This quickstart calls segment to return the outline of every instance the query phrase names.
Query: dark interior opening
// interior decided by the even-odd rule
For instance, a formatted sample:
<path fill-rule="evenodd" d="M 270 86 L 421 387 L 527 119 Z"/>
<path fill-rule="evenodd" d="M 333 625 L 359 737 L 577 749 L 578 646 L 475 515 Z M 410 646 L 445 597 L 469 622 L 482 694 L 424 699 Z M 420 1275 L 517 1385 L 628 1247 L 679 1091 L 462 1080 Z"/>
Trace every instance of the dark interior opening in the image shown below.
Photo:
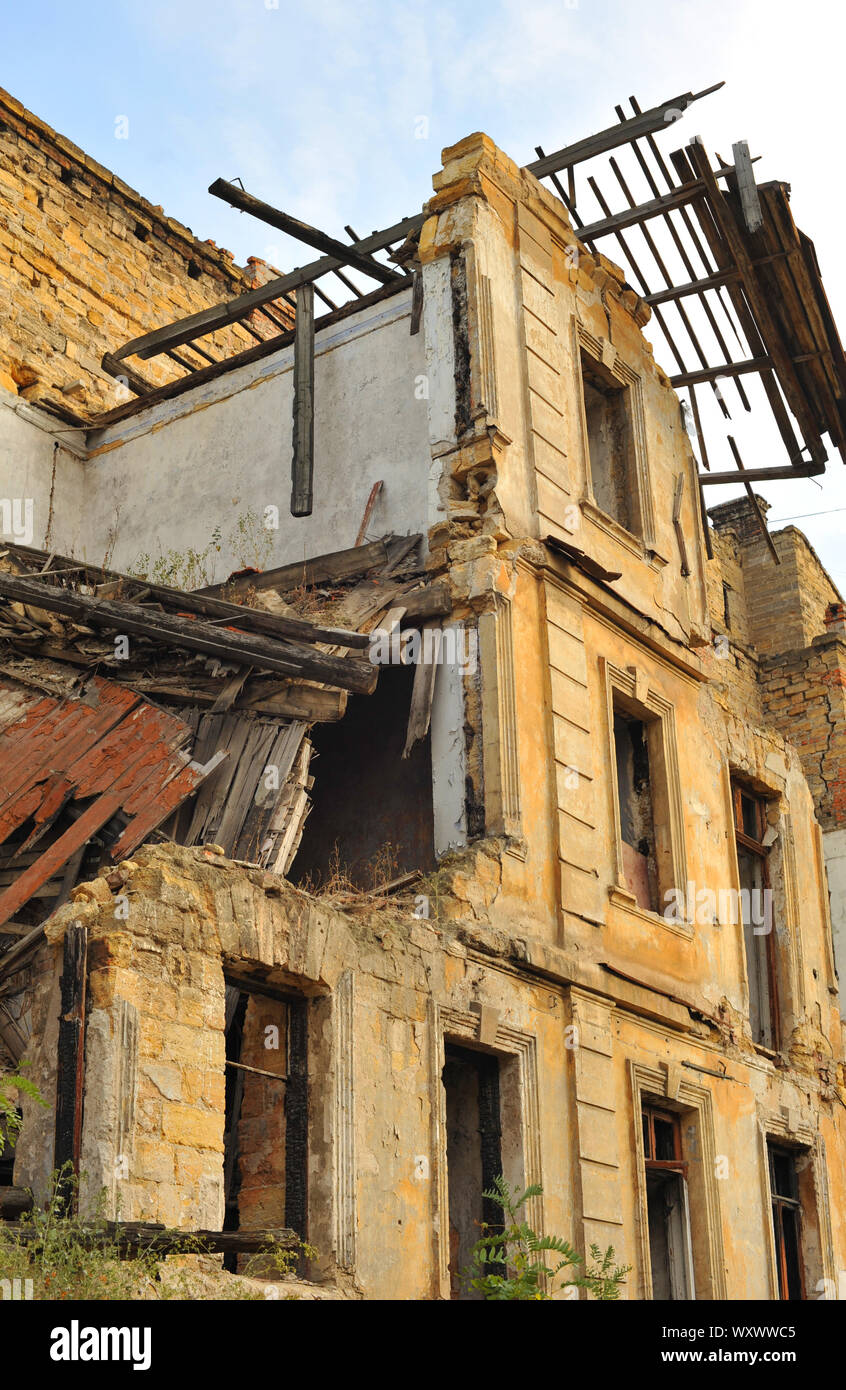
<path fill-rule="evenodd" d="M 630 417 L 629 388 L 602 370 L 599 364 L 587 354 L 582 353 L 582 373 L 591 480 L 595 502 L 605 513 L 631 532 L 637 531 L 637 502 L 635 494 L 632 461 L 633 448 Z"/>
<path fill-rule="evenodd" d="M 482 1234 L 482 1222 L 489 1227 L 488 1234 L 501 1227 L 501 1210 L 495 1203 L 482 1197 L 483 1192 L 491 1190 L 496 1177 L 502 1174 L 502 1143 L 500 1093 L 500 1066 L 498 1057 L 447 1043 L 442 1077 L 446 1099 L 447 1164 L 451 1298 L 465 1300 L 481 1299 L 481 1295 L 466 1289 L 464 1276 L 470 1264 L 472 1247 Z"/>
<path fill-rule="evenodd" d="M 657 911 L 659 906 L 659 887 L 648 746 L 646 726 L 643 721 L 618 709 L 614 713 L 614 736 L 624 878 L 629 891 L 633 893 L 639 906 L 647 910 Z"/>
<path fill-rule="evenodd" d="M 377 688 L 372 695 L 351 696 L 344 719 L 336 723 L 315 726 L 311 736 L 314 748 L 310 770 L 314 777 L 313 802 L 291 872 L 292 880 L 320 889 L 339 873 L 357 887 L 367 889 L 409 871 L 434 867 L 434 841 L 430 736 L 416 743 L 407 759 L 401 758 L 405 742 L 415 667 L 398 664 L 381 666 Z"/>

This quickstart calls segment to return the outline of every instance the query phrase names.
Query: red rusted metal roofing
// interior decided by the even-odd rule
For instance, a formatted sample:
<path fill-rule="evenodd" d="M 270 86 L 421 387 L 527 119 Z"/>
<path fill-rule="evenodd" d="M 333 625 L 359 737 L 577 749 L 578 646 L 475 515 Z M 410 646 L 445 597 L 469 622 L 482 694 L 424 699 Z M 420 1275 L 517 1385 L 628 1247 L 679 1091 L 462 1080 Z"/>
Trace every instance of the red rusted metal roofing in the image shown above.
<path fill-rule="evenodd" d="M 127 857 L 204 780 L 216 762 L 200 767 L 179 750 L 194 737 L 190 728 L 179 719 L 112 681 L 94 676 L 72 698 L 32 695 L 0 681 L 0 845 L 27 824 L 31 832 L 15 851 L 22 854 L 46 834 L 64 808 L 72 802 L 90 802 L 76 819 L 0 896 L 0 924 L 5 922 L 120 810 L 128 821 L 111 850 L 112 859 Z"/>

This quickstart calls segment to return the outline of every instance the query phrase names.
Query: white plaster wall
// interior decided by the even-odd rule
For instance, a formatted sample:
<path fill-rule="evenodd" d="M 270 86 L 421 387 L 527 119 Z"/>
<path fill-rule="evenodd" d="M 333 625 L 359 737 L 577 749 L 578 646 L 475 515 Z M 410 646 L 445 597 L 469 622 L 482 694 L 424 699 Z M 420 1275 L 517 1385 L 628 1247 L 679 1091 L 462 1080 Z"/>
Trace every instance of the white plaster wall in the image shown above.
<path fill-rule="evenodd" d="M 316 336 L 314 512 L 308 519 L 290 515 L 290 475 L 292 440 L 293 350 L 289 348 L 88 437 L 93 456 L 86 466 L 86 532 L 99 545 L 118 516 L 118 537 L 112 561 L 116 568 L 131 568 L 139 552 L 203 550 L 216 526 L 221 526 L 223 542 L 214 579 L 222 579 L 239 561 L 227 538 L 239 515 L 275 505 L 280 519 L 266 567 L 353 545 L 373 482 L 384 481 L 367 534 L 425 532 L 429 524 L 430 491 L 429 403 L 418 387 L 427 370 L 423 332 L 410 337 L 410 290 L 372 306 Z"/>
<path fill-rule="evenodd" d="M 83 533 L 84 439 L 82 432 L 63 425 L 44 412 L 5 392 L 0 392 L 0 537 L 39 547 L 49 546 L 61 553 L 74 552 Z M 87 559 L 103 559 L 103 554 L 88 550 Z M 28 516 L 31 520 L 31 535 L 22 533 Z M 18 503 L 16 513 L 2 504 Z M 52 523 L 50 527 L 51 491 L 52 495 Z M 9 530 L 3 530 L 9 520 Z"/>
<path fill-rule="evenodd" d="M 836 967 L 842 988 L 846 978 L 846 829 L 838 829 L 823 833 L 823 847 L 829 887 L 833 942 Z"/>
<path fill-rule="evenodd" d="M 438 667 L 435 679 L 430 725 L 434 820 L 434 843 L 437 856 L 467 843 L 465 787 L 466 765 L 464 726 L 465 716 L 464 703 L 463 670 L 458 662 L 445 660 Z M 463 655 L 466 650 L 462 625 L 453 625 L 459 639 L 455 649 Z"/>

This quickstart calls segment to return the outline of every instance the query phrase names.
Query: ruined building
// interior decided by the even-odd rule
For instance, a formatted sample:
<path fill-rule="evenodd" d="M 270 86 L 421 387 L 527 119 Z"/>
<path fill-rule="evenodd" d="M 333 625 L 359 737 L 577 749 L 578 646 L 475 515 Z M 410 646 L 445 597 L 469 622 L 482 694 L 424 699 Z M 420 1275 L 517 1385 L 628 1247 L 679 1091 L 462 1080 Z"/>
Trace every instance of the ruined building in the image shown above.
<path fill-rule="evenodd" d="M 226 184 L 212 190 L 319 251 L 304 268 L 242 286 L 223 252 L 209 251 L 7 100 L 0 145 L 15 136 L 10 181 L 19 209 L 0 233 L 0 274 L 16 273 L 2 339 L 0 494 L 6 501 L 0 589 L 0 1036 L 9 1060 L 25 1056 L 50 1107 L 28 1106 L 8 1187 L 43 1193 L 55 1163 L 68 1159 L 124 1219 L 215 1231 L 294 1230 L 316 1249 L 307 1276 L 354 1298 L 457 1298 L 493 1176 L 543 1186 L 528 1206 L 531 1223 L 631 1265 L 623 1296 L 636 1299 L 834 1298 L 846 1259 L 846 1082 L 838 973 L 846 962 L 846 631 L 842 599 L 801 532 L 766 528 L 766 480 L 820 473 L 844 441 L 845 363 L 811 243 L 793 224 L 786 184 L 757 184 L 745 144 L 715 170 L 700 142 L 677 137 L 686 94 L 521 168 L 479 133 L 446 150 L 426 206 L 382 232 L 344 244 Z M 755 378 L 788 454 L 748 469 L 703 423 L 705 392 L 728 414 Z M 144 287 L 99 289 L 115 318 L 41 292 L 44 277 L 67 287 L 85 253 L 118 282 L 123 244 L 146 256 Z M 672 230 L 686 270 L 657 289 L 644 281 L 635 238 Z M 584 165 L 610 154 L 627 206 L 614 213 Z M 651 180 L 640 199 L 616 162 L 626 154 Z M 747 345 L 737 361 L 719 346 L 729 321 Z M 745 481 L 744 497 L 719 504 L 709 487 Z M 51 228 L 50 253 L 32 251 L 45 219 Z M 353 297 L 315 308 L 335 283 Z M 279 330 L 254 327 L 268 305 Z M 603 215 L 586 220 L 590 187 Z"/>

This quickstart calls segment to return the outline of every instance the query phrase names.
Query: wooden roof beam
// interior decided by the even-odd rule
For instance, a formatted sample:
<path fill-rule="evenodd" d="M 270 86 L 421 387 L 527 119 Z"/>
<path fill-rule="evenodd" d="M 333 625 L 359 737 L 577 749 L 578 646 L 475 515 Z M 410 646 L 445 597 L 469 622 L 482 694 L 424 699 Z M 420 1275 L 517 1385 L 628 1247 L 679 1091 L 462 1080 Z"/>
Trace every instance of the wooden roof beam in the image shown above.
<path fill-rule="evenodd" d="M 625 121 L 550 154 L 526 166 L 527 170 L 540 178 L 574 165 L 616 148 L 642 136 L 652 134 L 675 122 L 692 103 L 721 88 L 725 83 L 721 82 L 695 94 L 689 92 L 676 97 Z"/>
<path fill-rule="evenodd" d="M 208 192 L 218 198 L 318 250 L 322 251 L 384 283 L 399 278 L 399 274 L 367 254 L 360 252 L 353 246 L 343 243 L 300 220 L 258 199 L 237 186 L 222 179 L 218 179 L 209 186 Z"/>
<path fill-rule="evenodd" d="M 120 361 L 133 355 L 148 359 L 184 343 L 214 332 L 236 322 L 255 310 L 349 262 L 346 253 L 344 259 L 329 255 L 236 297 L 131 340 L 112 354 L 113 359 Z M 421 227 L 426 219 L 426 213 L 418 213 L 355 244 L 356 252 L 369 252 L 383 249 Z M 390 283 L 404 283 L 407 277 L 392 277 Z"/>

